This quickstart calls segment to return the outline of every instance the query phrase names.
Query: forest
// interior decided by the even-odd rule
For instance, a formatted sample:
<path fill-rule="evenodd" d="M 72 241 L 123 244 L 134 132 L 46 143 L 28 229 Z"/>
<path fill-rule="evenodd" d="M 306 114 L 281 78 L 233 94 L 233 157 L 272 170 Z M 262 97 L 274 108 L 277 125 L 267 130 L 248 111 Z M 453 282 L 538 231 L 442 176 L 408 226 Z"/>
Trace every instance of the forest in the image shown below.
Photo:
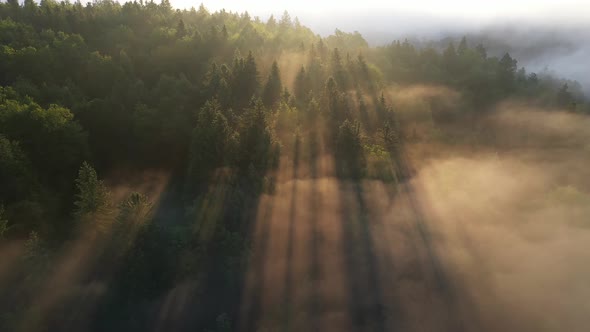
<path fill-rule="evenodd" d="M 486 45 L 472 43 L 467 38 L 414 45 L 406 39 L 371 48 L 359 32 L 336 31 L 323 38 L 286 13 L 263 21 L 245 12 L 209 11 L 204 5 L 189 9 L 174 9 L 168 0 L 120 2 L 105 0 L 91 2 L 8 0 L 0 4 L 0 331 L 489 331 L 580 331 L 587 322 L 576 303 L 550 321 L 532 310 L 520 321 L 514 317 L 535 298 L 524 296 L 503 309 L 503 296 L 485 302 L 484 267 L 471 271 L 459 249 L 447 248 L 458 241 L 489 270 L 518 271 L 518 265 L 485 258 L 495 232 L 468 236 L 488 219 L 518 229 L 528 247 L 553 235 L 553 227 L 579 227 L 577 243 L 587 242 L 590 199 L 587 163 L 589 147 L 590 104 L 579 83 L 541 73 L 529 72 L 507 53 L 500 57 L 487 54 Z M 536 232 L 527 228 L 539 219 L 563 221 L 567 226 L 548 223 Z M 577 278 L 568 282 L 579 291 L 583 282 Z M 569 248 L 582 259 L 581 249 Z M 557 287 L 549 281 L 536 286 Z"/>

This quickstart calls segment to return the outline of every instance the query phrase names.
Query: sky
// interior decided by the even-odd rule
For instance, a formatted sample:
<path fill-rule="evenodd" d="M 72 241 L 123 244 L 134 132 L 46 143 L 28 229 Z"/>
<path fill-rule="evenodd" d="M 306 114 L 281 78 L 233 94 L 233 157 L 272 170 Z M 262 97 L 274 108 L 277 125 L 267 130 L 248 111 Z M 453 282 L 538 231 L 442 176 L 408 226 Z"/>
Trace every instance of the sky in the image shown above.
<path fill-rule="evenodd" d="M 248 1 L 224 0 L 203 0 L 206 7 L 214 10 L 223 9 L 241 12 L 247 10 L 253 15 L 266 16 L 270 13 L 280 13 L 284 10 L 288 10 L 291 14 L 307 16 L 314 15 L 331 16 L 335 14 L 347 14 L 354 13 L 361 14 L 369 12 L 408 14 L 420 14 L 451 19 L 461 19 L 483 21 L 490 21 L 500 19 L 535 19 L 557 21 L 563 22 L 569 20 L 579 21 L 590 16 L 590 0 L 504 0 L 486 1 L 462 0 L 414 0 L 410 1 L 382 0 L 329 1 L 307 0 L 270 0 Z M 193 0 L 171 0 L 177 7 L 185 7 L 198 6 Z"/>
<path fill-rule="evenodd" d="M 455 33 L 470 32 L 500 26 L 509 26 L 521 29 L 552 28 L 560 30 L 584 27 L 590 27 L 590 0 L 495 0 L 491 1 L 471 0 L 370 0 L 339 1 L 303 0 L 262 0 L 254 1 L 232 0 L 171 0 L 176 7 L 183 8 L 197 7 L 202 2 L 211 12 L 223 9 L 235 12 L 248 11 L 250 15 L 266 20 L 272 14 L 279 18 L 286 9 L 292 17 L 298 17 L 301 23 L 309 27 L 315 32 L 325 36 L 333 33 L 337 28 L 346 32 L 360 31 L 371 44 L 382 44 L 398 38 L 414 37 L 439 38 Z"/>

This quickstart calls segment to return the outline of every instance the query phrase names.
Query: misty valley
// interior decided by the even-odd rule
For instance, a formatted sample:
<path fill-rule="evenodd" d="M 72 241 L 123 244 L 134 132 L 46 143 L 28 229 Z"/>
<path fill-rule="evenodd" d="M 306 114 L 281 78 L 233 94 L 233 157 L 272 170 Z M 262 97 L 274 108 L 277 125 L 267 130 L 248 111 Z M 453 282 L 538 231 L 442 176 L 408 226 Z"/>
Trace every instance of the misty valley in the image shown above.
<path fill-rule="evenodd" d="M 492 36 L 494 52 L 489 51 L 484 38 L 456 37 L 416 42 L 405 38 L 371 45 L 359 31 L 318 34 L 289 13 L 261 18 L 248 12 L 209 9 L 203 5 L 181 10 L 167 0 L 122 2 L 103 0 L 90 2 L 9 0 L 0 3 L 0 331 L 195 331 L 199 332 L 262 331 L 490 331 L 588 331 L 590 324 L 590 108 L 588 86 L 555 73 L 525 69 L 515 54 L 534 53 L 534 46 L 504 51 L 499 32 Z"/>

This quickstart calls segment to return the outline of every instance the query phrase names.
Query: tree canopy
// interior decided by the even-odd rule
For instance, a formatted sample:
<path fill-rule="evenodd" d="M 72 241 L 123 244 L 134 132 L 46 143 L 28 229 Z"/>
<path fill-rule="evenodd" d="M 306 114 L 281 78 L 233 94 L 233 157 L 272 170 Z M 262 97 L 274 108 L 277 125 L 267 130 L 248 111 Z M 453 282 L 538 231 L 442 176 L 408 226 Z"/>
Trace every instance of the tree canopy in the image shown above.
<path fill-rule="evenodd" d="M 382 181 L 393 194 L 409 172 L 400 160 L 410 144 L 439 141 L 496 147 L 500 142 L 484 120 L 504 101 L 526 101 L 549 110 L 558 109 L 588 117 L 590 109 L 578 83 L 527 71 L 508 52 L 498 57 L 466 38 L 447 42 L 444 47 L 416 45 L 406 40 L 372 48 L 359 32 L 336 31 L 322 38 L 286 12 L 263 21 L 247 12 L 209 11 L 204 7 L 176 10 L 168 0 L 121 2 L 106 0 L 89 2 L 10 0 L 0 4 L 0 240 L 21 243 L 25 258 L 12 279 L 23 282 L 0 301 L 0 331 L 37 330 L 139 331 L 151 329 L 159 300 L 171 311 L 179 297 L 196 309 L 188 315 L 198 330 L 235 331 L 246 270 L 266 271 L 254 257 L 253 235 L 265 232 L 273 212 L 268 199 L 291 183 L 294 206 L 298 176 L 314 182 L 319 175 L 361 188 L 362 180 Z M 60 288 L 39 299 L 43 279 L 49 275 Z M 350 230 L 343 226 L 343 235 L 362 239 L 361 229 Z M 76 309 L 88 311 L 73 316 L 72 327 L 60 324 Z M 101 230 L 96 238 L 79 235 L 88 230 Z M 146 173 L 159 175 L 158 180 L 146 180 Z M 197 299 L 179 296 L 187 290 Z M 78 309 L 89 298 L 99 299 Z M 74 247 L 78 256 L 65 255 Z M 74 325 L 82 317 L 90 321 Z"/>

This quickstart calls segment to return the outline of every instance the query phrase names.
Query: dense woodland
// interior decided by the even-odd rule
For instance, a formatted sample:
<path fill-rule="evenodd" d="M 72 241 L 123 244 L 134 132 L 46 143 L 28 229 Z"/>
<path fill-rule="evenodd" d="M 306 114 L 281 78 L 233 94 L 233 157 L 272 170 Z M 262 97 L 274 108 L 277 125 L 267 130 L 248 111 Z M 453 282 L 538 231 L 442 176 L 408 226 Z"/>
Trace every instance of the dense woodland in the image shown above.
<path fill-rule="evenodd" d="M 477 122 L 503 100 L 525 100 L 541 107 L 565 109 L 573 113 L 590 113 L 590 107 L 574 82 L 527 72 L 508 53 L 501 57 L 488 56 L 485 45 L 473 45 L 466 39 L 451 41 L 446 47 L 414 46 L 406 40 L 371 48 L 359 33 L 336 32 L 322 38 L 287 14 L 264 21 L 247 13 L 209 12 L 202 4 L 198 9 L 176 10 L 169 3 L 97 1 L 93 3 L 9 0 L 0 5 L 0 241 L 20 249 L 0 292 L 0 331 L 55 331 L 60 330 L 143 331 L 153 324 L 154 303 L 177 284 L 192 281 L 191 313 L 184 326 L 192 331 L 230 331 L 246 323 L 244 330 L 255 330 L 253 322 L 237 322 L 244 272 L 252 263 L 251 233 L 260 195 L 272 195 L 286 163 L 307 164 L 307 169 L 293 177 L 319 177 L 318 159 L 326 154 L 334 159 L 334 177 L 353 182 L 376 178 L 394 187 L 413 175 L 403 161 L 405 143 L 435 139 L 490 146 L 497 141 Z M 129 190 L 118 196 L 111 189 L 147 169 L 168 175 L 160 196 Z M 397 88 L 414 85 L 443 87 L 461 94 L 451 105 L 446 97 L 437 93 L 409 106 L 395 99 Z M 59 287 L 61 294 L 39 298 L 45 288 Z M 435 136 L 419 125 L 425 118 L 437 129 Z M 64 287 L 55 274 L 77 280 Z M 77 256 L 68 260 L 62 257 L 74 252 Z M 100 292 L 92 285 L 107 285 Z"/>

